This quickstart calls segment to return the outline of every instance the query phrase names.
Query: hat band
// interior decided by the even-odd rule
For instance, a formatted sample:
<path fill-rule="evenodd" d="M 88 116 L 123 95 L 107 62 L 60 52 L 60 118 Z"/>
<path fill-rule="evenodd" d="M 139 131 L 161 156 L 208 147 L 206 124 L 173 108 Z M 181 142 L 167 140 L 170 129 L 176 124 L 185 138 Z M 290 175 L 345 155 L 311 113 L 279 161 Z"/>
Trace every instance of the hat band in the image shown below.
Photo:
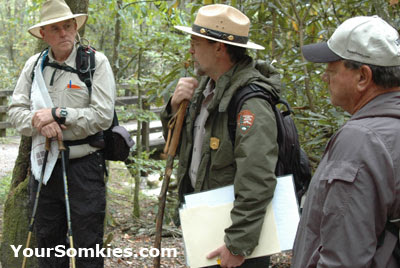
<path fill-rule="evenodd" d="M 245 44 L 248 42 L 249 38 L 245 36 L 240 36 L 226 33 L 210 29 L 200 26 L 193 24 L 192 29 L 192 31 L 200 34 L 219 39 L 236 43 Z"/>

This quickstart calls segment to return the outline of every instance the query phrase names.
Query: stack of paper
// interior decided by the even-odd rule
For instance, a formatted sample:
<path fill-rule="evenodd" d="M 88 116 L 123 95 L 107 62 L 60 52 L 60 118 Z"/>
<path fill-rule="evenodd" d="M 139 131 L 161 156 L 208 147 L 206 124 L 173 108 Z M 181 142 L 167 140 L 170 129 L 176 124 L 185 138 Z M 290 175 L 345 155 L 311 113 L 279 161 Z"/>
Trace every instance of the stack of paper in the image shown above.
<path fill-rule="evenodd" d="M 230 212 L 233 206 L 234 196 L 233 186 L 225 187 L 200 193 L 192 194 L 185 196 L 185 205 L 180 211 L 180 216 L 185 247 L 187 264 L 191 267 L 202 267 L 218 264 L 216 259 L 209 260 L 205 257 L 212 251 L 224 244 L 224 229 L 230 226 L 232 222 L 230 216 Z M 293 184 L 293 177 L 289 175 L 290 176 L 278 177 L 277 184 L 272 203 L 268 205 L 258 245 L 253 252 L 248 258 L 270 255 L 283 251 L 292 249 L 299 219 L 298 207 Z"/>

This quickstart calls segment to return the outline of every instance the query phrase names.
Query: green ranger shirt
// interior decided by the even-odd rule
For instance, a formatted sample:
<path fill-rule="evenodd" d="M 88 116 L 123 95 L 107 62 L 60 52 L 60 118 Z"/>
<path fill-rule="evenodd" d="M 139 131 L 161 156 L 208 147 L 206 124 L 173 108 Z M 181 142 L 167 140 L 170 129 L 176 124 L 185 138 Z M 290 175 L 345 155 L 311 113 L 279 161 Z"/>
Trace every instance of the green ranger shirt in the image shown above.
<path fill-rule="evenodd" d="M 237 90 L 251 83 L 255 84 L 263 88 L 275 96 L 279 96 L 280 88 L 279 76 L 268 63 L 253 61 L 249 56 L 244 59 L 237 63 L 215 82 L 214 96 L 207 107 L 209 115 L 204 125 L 205 129 L 201 153 L 201 158 L 198 169 L 195 186 L 193 188 L 190 180 L 189 173 L 193 147 L 193 134 L 194 122 L 199 114 L 204 97 L 203 92 L 209 80 L 208 76 L 203 78 L 195 92 L 187 112 L 182 132 L 179 155 L 178 177 L 180 202 L 182 202 L 184 194 L 212 189 L 234 184 L 235 194 L 234 206 L 231 212 L 232 225 L 225 230 L 225 244 L 232 253 L 249 256 L 257 245 L 267 205 L 272 199 L 276 183 L 275 169 L 278 156 L 277 131 L 275 118 L 272 108 L 268 102 L 262 99 L 254 98 L 247 100 L 242 107 L 237 119 L 237 126 L 234 147 L 229 135 L 228 124 L 228 108 L 231 98 Z M 165 134 L 168 121 L 172 116 L 170 104 L 168 104 L 161 114 Z"/>

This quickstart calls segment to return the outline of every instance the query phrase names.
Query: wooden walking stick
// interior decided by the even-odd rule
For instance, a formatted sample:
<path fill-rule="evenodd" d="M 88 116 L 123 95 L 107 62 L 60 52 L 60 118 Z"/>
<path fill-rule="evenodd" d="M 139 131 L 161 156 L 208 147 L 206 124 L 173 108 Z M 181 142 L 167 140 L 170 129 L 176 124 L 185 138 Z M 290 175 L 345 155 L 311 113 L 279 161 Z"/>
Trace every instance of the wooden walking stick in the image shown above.
<path fill-rule="evenodd" d="M 154 248 L 156 248 L 161 252 L 162 227 L 165 208 L 167 192 L 169 183 L 173 168 L 173 163 L 176 152 L 180 139 L 183 122 L 188 104 L 188 100 L 183 100 L 177 112 L 171 119 L 168 124 L 169 131 L 167 141 L 164 149 L 164 153 L 167 153 L 167 159 L 165 173 L 159 197 L 159 203 L 156 221 L 156 234 L 155 239 Z M 154 258 L 153 265 L 154 263 L 154 268 L 159 268 L 161 258 L 159 253 L 159 256 Z"/>

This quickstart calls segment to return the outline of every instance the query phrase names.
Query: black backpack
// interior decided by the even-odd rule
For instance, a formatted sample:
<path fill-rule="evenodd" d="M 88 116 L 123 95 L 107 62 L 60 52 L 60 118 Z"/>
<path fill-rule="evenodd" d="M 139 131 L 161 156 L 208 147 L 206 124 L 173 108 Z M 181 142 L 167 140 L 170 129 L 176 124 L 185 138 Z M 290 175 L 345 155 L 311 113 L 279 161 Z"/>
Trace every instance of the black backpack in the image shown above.
<path fill-rule="evenodd" d="M 378 238 L 378 243 L 377 247 L 381 246 L 383 245 L 386 234 L 385 231 L 389 231 L 390 232 L 398 238 L 396 245 L 393 251 L 393 255 L 399 265 L 400 265 L 400 222 L 399 220 L 395 221 L 391 221 L 388 219 L 386 223 L 384 231 L 381 234 Z"/>
<path fill-rule="evenodd" d="M 134 142 L 131 138 L 129 132 L 124 127 L 119 126 L 118 117 L 114 108 L 114 114 L 111 126 L 106 130 L 97 133 L 84 139 L 71 141 L 64 141 L 65 146 L 72 146 L 86 144 L 99 148 L 102 148 L 105 154 L 105 159 L 115 161 L 125 161 L 129 155 L 130 149 L 134 144 Z M 35 64 L 34 70 L 40 58 L 45 55 L 45 58 L 43 64 L 43 68 L 48 66 L 77 74 L 81 81 L 84 82 L 88 89 L 89 97 L 91 97 L 92 89 L 92 78 L 96 69 L 95 62 L 95 49 L 89 46 L 85 46 L 79 45 L 77 50 L 76 61 L 76 69 L 69 66 L 65 66 L 54 63 L 50 63 L 47 54 L 42 53 L 47 53 L 48 49 L 41 52 Z M 49 84 L 52 85 L 55 71 Z M 33 82 L 34 76 L 34 72 L 33 70 L 31 76 Z"/>
<path fill-rule="evenodd" d="M 290 115 L 292 112 L 288 103 L 282 99 L 273 97 L 271 94 L 254 84 L 250 84 L 238 90 L 233 96 L 228 108 L 229 117 L 228 122 L 229 134 L 233 145 L 234 144 L 237 124 L 236 119 L 244 102 L 249 99 L 255 97 L 264 99 L 270 103 L 274 112 L 276 120 L 278 133 L 277 138 L 279 149 L 278 159 L 275 171 L 276 176 L 280 176 L 288 174 L 293 174 L 298 202 L 301 203 L 301 198 L 307 190 L 311 179 L 311 171 L 308 158 L 306 154 L 301 148 L 299 142 L 297 130 L 293 120 Z M 282 111 L 275 105 L 280 104 L 286 106 L 286 111 Z"/>

